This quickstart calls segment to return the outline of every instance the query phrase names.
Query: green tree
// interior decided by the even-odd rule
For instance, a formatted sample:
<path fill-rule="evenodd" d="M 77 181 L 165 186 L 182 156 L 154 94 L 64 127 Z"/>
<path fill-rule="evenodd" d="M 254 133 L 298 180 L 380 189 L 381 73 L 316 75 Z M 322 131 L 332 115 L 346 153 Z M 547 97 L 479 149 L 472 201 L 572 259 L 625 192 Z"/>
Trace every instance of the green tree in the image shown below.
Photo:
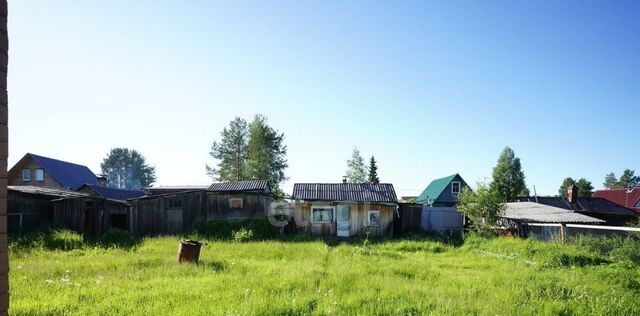
<path fill-rule="evenodd" d="M 491 227 L 496 224 L 496 222 L 505 209 L 504 199 L 502 198 L 502 194 L 495 189 L 483 183 L 479 183 L 476 190 L 472 191 L 466 186 L 458 196 L 458 202 L 457 206 L 458 210 L 467 216 L 471 221 L 473 229 L 480 235 L 486 235 L 491 231 Z"/>
<path fill-rule="evenodd" d="M 492 189 L 496 191 L 505 201 L 514 201 L 518 195 L 525 191 L 526 187 L 524 174 L 521 167 L 520 159 L 516 157 L 514 151 L 508 147 L 505 148 L 500 155 L 496 165 L 493 170 L 493 181 L 491 184 Z"/>
<path fill-rule="evenodd" d="M 591 197 L 593 193 L 593 189 L 592 183 L 584 178 L 581 178 L 577 181 L 570 177 L 566 177 L 563 181 L 562 185 L 560 187 L 558 192 L 560 197 L 567 197 L 569 187 L 575 184 L 578 190 L 577 197 Z"/>
<path fill-rule="evenodd" d="M 618 184 L 618 180 L 614 173 L 612 172 L 605 176 L 605 181 L 603 184 L 605 188 L 610 189 L 616 188 Z"/>
<path fill-rule="evenodd" d="M 640 178 L 639 176 L 635 176 L 634 171 L 635 170 L 625 169 L 618 182 L 618 187 L 621 188 L 633 188 L 637 187 L 640 183 Z"/>
<path fill-rule="evenodd" d="M 360 154 L 359 150 L 354 146 L 351 159 L 347 160 L 347 172 L 346 170 L 347 181 L 350 183 L 366 183 L 367 178 L 367 174 L 365 165 L 364 160 Z"/>
<path fill-rule="evenodd" d="M 284 134 L 278 132 L 273 128 L 267 124 L 267 119 L 265 116 L 258 114 L 254 118 L 249 127 L 249 139 L 247 148 L 248 152 L 247 157 L 247 170 L 248 178 L 268 181 L 275 195 L 279 197 L 284 196 L 278 184 L 287 179 L 284 171 L 288 166 L 286 156 L 287 148 L 284 142 Z"/>
<path fill-rule="evenodd" d="M 368 182 L 372 184 L 379 184 L 380 182 L 377 172 L 378 169 L 376 160 L 375 160 L 374 156 L 371 156 L 369 163 L 368 170 Z"/>
<path fill-rule="evenodd" d="M 126 148 L 112 148 L 101 164 L 101 171 L 107 178 L 108 186 L 123 189 L 139 189 L 148 187 L 156 181 L 155 168 L 146 163 L 144 156 L 137 151 Z"/>
<path fill-rule="evenodd" d="M 237 117 L 231 121 L 229 127 L 225 127 L 221 133 L 221 140 L 213 142 L 210 152 L 211 156 L 218 161 L 217 168 L 206 166 L 207 174 L 211 176 L 214 181 L 228 182 L 244 180 L 247 179 L 247 160 L 248 152 L 247 148 L 248 138 L 248 126 L 246 121 L 241 118 Z"/>

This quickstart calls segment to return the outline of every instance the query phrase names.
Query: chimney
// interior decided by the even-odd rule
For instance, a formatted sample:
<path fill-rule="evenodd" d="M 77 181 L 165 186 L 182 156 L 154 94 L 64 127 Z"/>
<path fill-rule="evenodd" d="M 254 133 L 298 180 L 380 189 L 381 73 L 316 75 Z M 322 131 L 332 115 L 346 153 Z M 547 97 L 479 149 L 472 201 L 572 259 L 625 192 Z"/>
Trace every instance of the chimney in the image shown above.
<path fill-rule="evenodd" d="M 576 185 L 574 184 L 573 184 L 568 188 L 567 193 L 567 197 L 572 206 L 576 204 L 577 202 L 578 193 L 578 189 Z"/>
<path fill-rule="evenodd" d="M 342 183 L 345 183 L 346 185 L 347 181 L 347 176 L 343 176 L 342 181 Z"/>
<path fill-rule="evenodd" d="M 106 175 L 97 175 L 96 177 L 97 185 L 103 186 L 107 186 L 107 179 Z"/>

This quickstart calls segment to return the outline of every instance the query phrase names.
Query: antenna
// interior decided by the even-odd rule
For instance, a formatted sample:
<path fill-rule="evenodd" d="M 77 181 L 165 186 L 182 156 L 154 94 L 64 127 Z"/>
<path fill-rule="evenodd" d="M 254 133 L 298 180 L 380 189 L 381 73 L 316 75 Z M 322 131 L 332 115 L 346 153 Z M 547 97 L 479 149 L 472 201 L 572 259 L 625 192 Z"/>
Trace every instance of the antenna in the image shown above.
<path fill-rule="evenodd" d="M 534 192 L 535 202 L 538 203 L 538 200 L 537 193 L 535 185 L 533 185 Z"/>

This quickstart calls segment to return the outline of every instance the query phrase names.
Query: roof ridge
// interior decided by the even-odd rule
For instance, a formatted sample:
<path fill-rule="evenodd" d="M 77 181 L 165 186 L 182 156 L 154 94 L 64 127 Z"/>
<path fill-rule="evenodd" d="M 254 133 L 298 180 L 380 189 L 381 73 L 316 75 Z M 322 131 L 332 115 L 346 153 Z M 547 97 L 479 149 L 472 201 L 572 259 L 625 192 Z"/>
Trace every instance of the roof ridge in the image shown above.
<path fill-rule="evenodd" d="M 43 158 L 55 161 L 73 165 L 88 168 L 86 169 L 90 169 L 85 165 L 81 164 L 67 161 L 40 155 L 35 154 L 31 153 L 28 153 L 26 154 L 32 157 Z"/>

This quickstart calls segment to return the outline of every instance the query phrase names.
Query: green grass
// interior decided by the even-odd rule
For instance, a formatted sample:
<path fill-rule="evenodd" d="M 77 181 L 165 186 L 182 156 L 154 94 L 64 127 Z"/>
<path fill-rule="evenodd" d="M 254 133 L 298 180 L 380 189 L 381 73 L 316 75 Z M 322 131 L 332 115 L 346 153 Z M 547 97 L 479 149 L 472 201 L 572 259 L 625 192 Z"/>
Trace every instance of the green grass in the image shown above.
<path fill-rule="evenodd" d="M 176 264 L 175 259 L 179 239 L 175 237 L 158 237 L 124 243 L 84 242 L 80 236 L 66 231 L 50 231 L 12 239 L 10 246 L 10 308 L 13 315 L 275 315 L 412 315 L 435 314 L 522 315 L 636 315 L 640 313 L 640 268 L 631 262 L 573 245 L 559 245 L 507 238 L 489 240 L 472 237 L 463 242 L 443 243 L 433 238 L 417 236 L 408 239 L 349 243 L 301 238 L 255 241 L 210 240 L 203 246 L 200 265 Z"/>

